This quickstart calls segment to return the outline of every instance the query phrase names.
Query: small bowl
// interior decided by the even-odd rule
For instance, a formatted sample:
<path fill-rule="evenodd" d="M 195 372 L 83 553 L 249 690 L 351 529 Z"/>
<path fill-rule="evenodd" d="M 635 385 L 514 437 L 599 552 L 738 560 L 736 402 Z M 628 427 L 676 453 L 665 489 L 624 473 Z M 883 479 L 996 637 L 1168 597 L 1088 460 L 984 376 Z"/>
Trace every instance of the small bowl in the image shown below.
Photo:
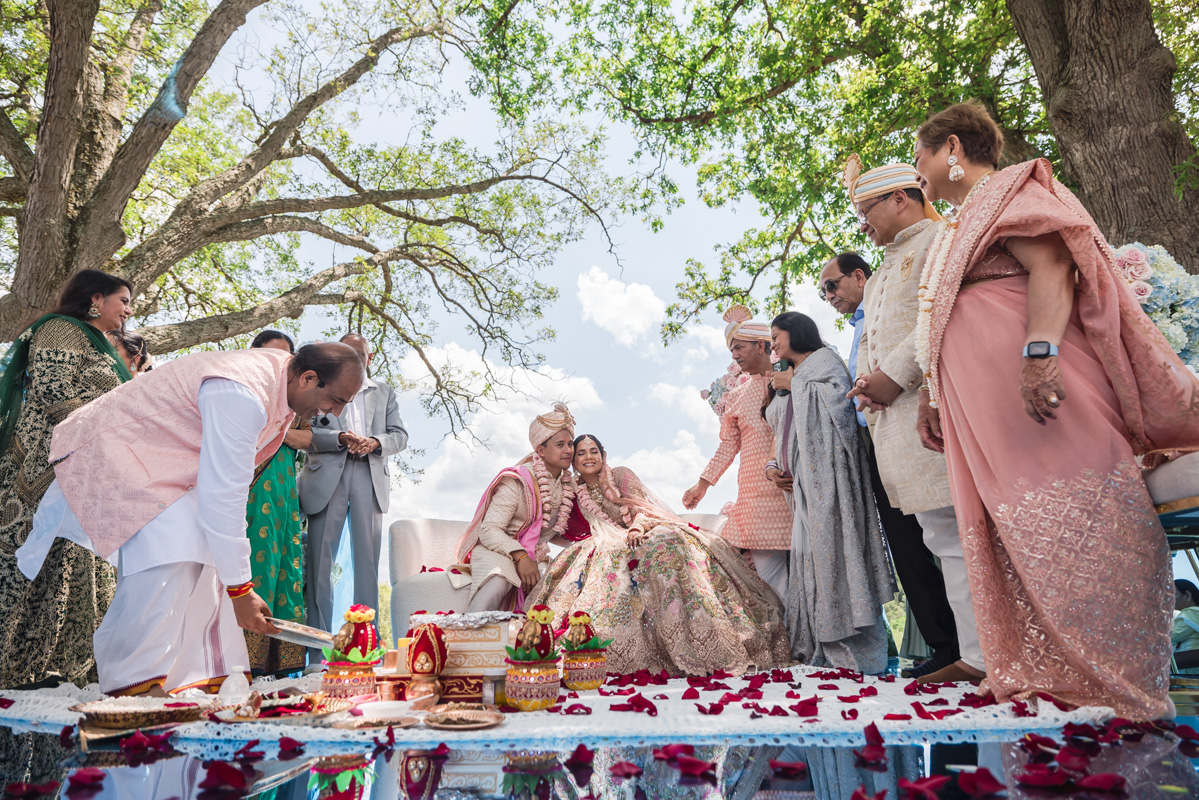
<path fill-rule="evenodd" d="M 357 707 L 364 719 L 395 719 L 407 716 L 411 709 L 413 703 L 406 701 L 381 701 L 361 704 Z"/>

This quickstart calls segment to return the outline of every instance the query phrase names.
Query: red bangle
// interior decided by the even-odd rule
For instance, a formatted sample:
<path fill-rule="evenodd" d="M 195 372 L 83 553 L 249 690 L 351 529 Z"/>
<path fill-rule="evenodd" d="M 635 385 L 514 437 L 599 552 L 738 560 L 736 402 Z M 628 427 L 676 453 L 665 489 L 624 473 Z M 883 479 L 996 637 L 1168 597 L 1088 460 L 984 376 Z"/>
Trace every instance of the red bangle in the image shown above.
<path fill-rule="evenodd" d="M 226 592 L 230 599 L 237 599 L 251 593 L 254 589 L 253 580 L 239 585 L 226 587 Z"/>

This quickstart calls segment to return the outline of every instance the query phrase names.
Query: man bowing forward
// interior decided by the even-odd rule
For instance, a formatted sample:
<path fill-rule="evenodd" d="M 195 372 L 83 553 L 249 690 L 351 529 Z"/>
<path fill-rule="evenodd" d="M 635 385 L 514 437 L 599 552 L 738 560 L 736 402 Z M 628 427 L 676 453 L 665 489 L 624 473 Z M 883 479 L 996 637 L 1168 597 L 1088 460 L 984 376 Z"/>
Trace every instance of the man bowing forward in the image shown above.
<path fill-rule="evenodd" d="M 360 388 L 365 371 L 356 351 L 339 343 L 306 345 L 293 356 L 268 348 L 191 354 L 172 361 L 75 411 L 54 430 L 50 456 L 57 476 L 39 507 L 30 536 L 17 553 L 19 567 L 26 576 L 36 575 L 55 537 L 66 538 L 106 558 L 117 557 L 117 585 L 113 602 L 93 638 L 101 691 L 111 694 L 141 694 L 156 690 L 176 691 L 193 687 L 215 692 L 231 670 L 249 667 L 242 629 L 264 634 L 279 632 L 266 618 L 270 610 L 253 590 L 245 508 L 255 466 L 274 455 L 294 415 L 338 414 Z"/>

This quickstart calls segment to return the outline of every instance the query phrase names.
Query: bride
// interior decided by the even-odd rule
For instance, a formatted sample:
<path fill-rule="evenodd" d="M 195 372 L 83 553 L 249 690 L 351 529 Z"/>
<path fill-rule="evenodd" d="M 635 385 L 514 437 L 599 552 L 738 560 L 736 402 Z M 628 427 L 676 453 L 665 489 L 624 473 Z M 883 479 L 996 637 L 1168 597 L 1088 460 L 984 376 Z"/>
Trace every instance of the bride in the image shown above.
<path fill-rule="evenodd" d="M 738 674 L 754 669 L 769 669 L 790 662 L 780 599 L 735 550 L 717 535 L 691 526 L 656 503 L 634 473 L 626 468 L 608 469 L 603 445 L 592 435 L 580 435 L 575 441 L 576 517 L 568 531 L 576 538 L 586 536 L 559 554 L 525 605 L 548 604 L 560 622 L 576 610 L 589 611 L 598 637 L 613 640 L 607 652 L 610 672 L 627 673 L 642 669 L 679 675 L 706 675 L 720 668 Z"/>

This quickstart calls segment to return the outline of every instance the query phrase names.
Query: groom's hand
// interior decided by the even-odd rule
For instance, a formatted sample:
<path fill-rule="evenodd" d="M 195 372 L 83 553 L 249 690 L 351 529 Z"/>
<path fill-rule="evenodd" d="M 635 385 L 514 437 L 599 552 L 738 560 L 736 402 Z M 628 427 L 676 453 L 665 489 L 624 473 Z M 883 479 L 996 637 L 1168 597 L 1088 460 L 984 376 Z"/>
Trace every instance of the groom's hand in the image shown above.
<path fill-rule="evenodd" d="M 525 592 L 529 592 L 537 584 L 541 577 L 535 561 L 523 551 L 518 551 L 515 566 L 523 588 Z"/>

